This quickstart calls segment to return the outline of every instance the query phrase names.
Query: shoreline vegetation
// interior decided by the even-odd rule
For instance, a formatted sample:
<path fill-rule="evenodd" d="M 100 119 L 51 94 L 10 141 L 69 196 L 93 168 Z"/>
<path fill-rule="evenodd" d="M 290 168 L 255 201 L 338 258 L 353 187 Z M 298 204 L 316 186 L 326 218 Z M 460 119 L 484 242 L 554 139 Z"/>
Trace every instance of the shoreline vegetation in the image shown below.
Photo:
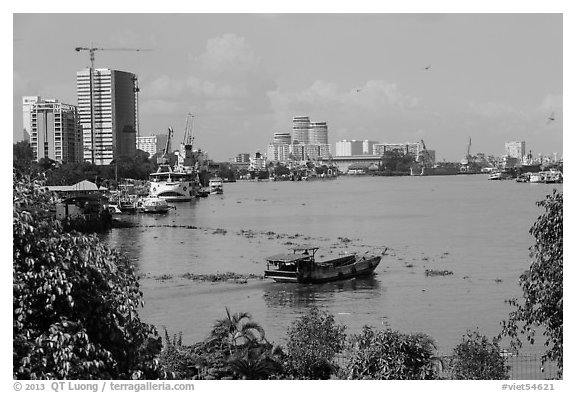
<path fill-rule="evenodd" d="M 183 345 L 181 334 L 170 337 L 166 329 L 162 338 L 155 327 L 140 320 L 138 313 L 143 297 L 134 267 L 124 256 L 104 245 L 96 235 L 87 235 L 63 224 L 50 214 L 53 199 L 42 181 L 13 173 L 13 378 L 18 379 L 207 379 L 383 379 L 406 380 L 455 379 L 509 379 L 510 367 L 500 343 L 507 337 L 512 338 L 516 352 L 526 341 L 533 344 L 538 325 L 543 327 L 548 348 L 541 358 L 542 363 L 553 362 L 557 367 L 557 378 L 563 378 L 562 267 L 562 194 L 555 192 L 537 204 L 545 210 L 530 230 L 536 241 L 531 250 L 532 267 L 520 277 L 520 284 L 527 298 L 522 301 L 510 299 L 512 311 L 508 320 L 503 322 L 501 336 L 489 339 L 476 330 L 466 332 L 447 361 L 438 355 L 433 338 L 421 333 L 406 334 L 396 331 L 365 326 L 360 333 L 346 335 L 346 326 L 336 324 L 333 315 L 315 307 L 295 320 L 287 329 L 285 346 L 267 341 L 264 329 L 245 312 L 232 313 L 224 305 L 225 316 L 215 322 L 205 340 L 189 345 Z M 223 282 L 261 278 L 255 275 L 229 272 L 215 275 L 183 274 L 182 279 Z M 267 232 L 241 231 L 238 235 L 247 237 L 266 236 L 272 239 L 291 239 L 306 240 L 306 236 L 286 235 Z M 355 240 L 341 237 L 336 246 L 349 245 Z M 440 269 L 428 275 L 453 275 L 450 271 Z M 227 229 L 216 229 L 212 234 L 227 235 Z"/>

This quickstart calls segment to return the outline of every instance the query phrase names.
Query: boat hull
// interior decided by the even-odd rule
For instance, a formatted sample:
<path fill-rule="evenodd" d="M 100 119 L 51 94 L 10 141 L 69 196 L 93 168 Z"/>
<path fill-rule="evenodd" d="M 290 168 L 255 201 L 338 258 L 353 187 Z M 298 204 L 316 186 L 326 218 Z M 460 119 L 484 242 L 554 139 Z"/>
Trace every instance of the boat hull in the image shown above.
<path fill-rule="evenodd" d="M 277 282 L 310 283 L 320 283 L 343 280 L 371 274 L 377 267 L 381 260 L 381 256 L 360 257 L 359 255 L 354 263 L 336 266 L 317 264 L 313 270 L 294 272 L 274 270 L 269 270 L 265 271 L 265 277 L 273 279 Z"/>

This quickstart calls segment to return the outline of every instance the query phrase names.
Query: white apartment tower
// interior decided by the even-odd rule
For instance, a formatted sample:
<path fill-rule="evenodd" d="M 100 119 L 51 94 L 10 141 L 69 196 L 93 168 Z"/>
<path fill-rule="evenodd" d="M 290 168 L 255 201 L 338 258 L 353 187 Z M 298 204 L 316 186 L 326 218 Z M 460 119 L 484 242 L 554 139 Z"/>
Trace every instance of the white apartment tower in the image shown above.
<path fill-rule="evenodd" d="M 137 125 L 136 96 L 136 76 L 132 73 L 108 69 L 85 69 L 77 73 L 77 86 L 78 106 L 83 133 L 83 140 L 84 160 L 99 165 L 109 165 L 113 159 L 120 157 L 133 157 L 136 152 L 136 129 Z"/>
<path fill-rule="evenodd" d="M 35 161 L 44 158 L 51 159 L 61 163 L 65 162 L 69 163 L 82 161 L 82 135 L 76 106 L 64 104 L 52 99 L 43 101 L 39 96 L 32 100 L 27 100 L 24 96 L 24 131 L 30 133 L 30 141 Z"/>

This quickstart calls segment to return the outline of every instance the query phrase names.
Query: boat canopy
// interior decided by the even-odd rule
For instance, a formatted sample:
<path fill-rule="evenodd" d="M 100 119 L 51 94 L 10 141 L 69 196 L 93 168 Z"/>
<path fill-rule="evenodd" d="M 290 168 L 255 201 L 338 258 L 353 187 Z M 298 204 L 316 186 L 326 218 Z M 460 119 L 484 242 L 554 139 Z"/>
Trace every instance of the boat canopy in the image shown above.
<path fill-rule="evenodd" d="M 303 244 L 301 245 L 296 245 L 290 248 L 291 250 L 296 251 L 306 251 L 310 250 L 315 251 L 319 249 L 320 247 L 310 244 Z"/>
<path fill-rule="evenodd" d="M 309 255 L 293 254 L 277 254 L 266 258 L 267 261 L 274 263 L 296 263 L 296 262 L 309 259 Z"/>

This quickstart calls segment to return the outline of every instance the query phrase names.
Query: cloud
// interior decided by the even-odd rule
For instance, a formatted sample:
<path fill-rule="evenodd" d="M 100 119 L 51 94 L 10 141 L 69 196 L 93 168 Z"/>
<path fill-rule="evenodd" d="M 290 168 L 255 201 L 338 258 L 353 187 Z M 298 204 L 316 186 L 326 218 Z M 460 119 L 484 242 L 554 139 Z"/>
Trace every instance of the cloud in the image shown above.
<path fill-rule="evenodd" d="M 541 109 L 547 111 L 561 111 L 563 108 L 563 96 L 561 95 L 555 95 L 549 94 L 547 95 L 546 95 L 542 102 L 540 106 Z"/>
<path fill-rule="evenodd" d="M 153 80 L 147 89 L 147 96 L 150 100 L 193 102 L 196 110 L 210 114 L 242 113 L 261 114 L 270 112 L 270 104 L 268 100 L 267 92 L 277 86 L 244 38 L 231 34 L 227 34 L 219 37 L 209 39 L 203 53 L 196 57 L 191 58 L 192 62 L 189 74 L 178 77 L 163 75 Z"/>

